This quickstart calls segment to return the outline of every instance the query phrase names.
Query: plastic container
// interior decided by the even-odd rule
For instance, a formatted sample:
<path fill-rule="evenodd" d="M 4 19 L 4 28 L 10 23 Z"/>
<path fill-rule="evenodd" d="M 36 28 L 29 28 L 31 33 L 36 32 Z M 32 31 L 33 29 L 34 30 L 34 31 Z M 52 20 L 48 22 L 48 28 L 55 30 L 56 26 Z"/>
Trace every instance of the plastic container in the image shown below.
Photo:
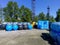
<path fill-rule="evenodd" d="M 32 30 L 32 26 L 29 22 L 28 24 L 28 29 L 31 30 Z"/>
<path fill-rule="evenodd" d="M 38 21 L 37 28 L 40 29 L 49 29 L 49 21 Z"/>
<path fill-rule="evenodd" d="M 41 29 L 41 25 L 38 25 L 37 28 L 40 29 Z"/>
<path fill-rule="evenodd" d="M 56 22 L 51 24 L 51 29 L 57 31 L 55 32 L 60 32 L 60 22 Z"/>
<path fill-rule="evenodd" d="M 12 31 L 12 24 L 6 24 L 6 31 Z"/>
<path fill-rule="evenodd" d="M 18 29 L 21 30 L 23 29 L 23 25 L 22 24 L 24 23 L 18 23 Z"/>
<path fill-rule="evenodd" d="M 27 22 L 24 22 L 23 25 L 23 29 L 28 29 L 28 26 Z"/>
<path fill-rule="evenodd" d="M 8 24 L 10 22 L 5 22 L 1 24 L 2 31 L 3 30 L 7 29 L 5 28 L 7 23 Z"/>
<path fill-rule="evenodd" d="M 60 45 L 60 33 L 58 33 L 57 38 L 57 44 Z"/>
<path fill-rule="evenodd" d="M 58 33 L 53 31 L 50 31 L 50 35 L 54 41 L 57 41 L 57 37 Z"/>
<path fill-rule="evenodd" d="M 0 24 L 0 30 L 2 30 L 2 24 Z"/>
<path fill-rule="evenodd" d="M 18 25 L 15 23 L 14 22 L 12 26 L 13 30 L 18 30 Z"/>

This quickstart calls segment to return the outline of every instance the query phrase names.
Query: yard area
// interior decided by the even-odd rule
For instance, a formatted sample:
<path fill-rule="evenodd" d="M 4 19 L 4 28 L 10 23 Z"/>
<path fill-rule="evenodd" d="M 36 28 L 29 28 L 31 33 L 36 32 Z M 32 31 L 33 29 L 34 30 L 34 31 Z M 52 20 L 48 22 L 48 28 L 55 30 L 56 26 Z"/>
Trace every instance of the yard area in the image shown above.
<path fill-rule="evenodd" d="M 1 30 L 0 33 L 0 45 L 54 45 L 52 40 L 51 39 L 49 35 L 49 31 L 45 30 L 31 29 L 33 30 L 21 30 L 13 31 L 9 32 Z"/>

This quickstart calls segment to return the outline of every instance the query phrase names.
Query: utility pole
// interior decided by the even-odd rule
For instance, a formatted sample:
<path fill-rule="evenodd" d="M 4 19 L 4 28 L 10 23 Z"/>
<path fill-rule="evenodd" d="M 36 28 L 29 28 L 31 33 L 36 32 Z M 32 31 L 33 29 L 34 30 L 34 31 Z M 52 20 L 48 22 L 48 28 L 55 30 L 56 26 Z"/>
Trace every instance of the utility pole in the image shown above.
<path fill-rule="evenodd" d="M 48 5 L 47 10 L 47 20 L 49 20 L 50 14 L 50 7 Z"/>
<path fill-rule="evenodd" d="M 32 0 L 32 21 L 34 21 L 35 13 L 35 0 Z"/>

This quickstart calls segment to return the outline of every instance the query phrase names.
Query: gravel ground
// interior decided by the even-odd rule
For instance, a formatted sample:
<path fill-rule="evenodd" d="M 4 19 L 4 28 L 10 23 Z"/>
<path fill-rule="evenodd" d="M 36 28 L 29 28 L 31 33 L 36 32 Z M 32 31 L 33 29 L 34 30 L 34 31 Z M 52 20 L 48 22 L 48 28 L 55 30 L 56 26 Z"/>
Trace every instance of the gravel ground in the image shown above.
<path fill-rule="evenodd" d="M 49 32 L 50 31 L 44 30 L 33 29 L 31 30 L 24 30 L 12 31 L 9 32 L 1 30 L 0 33 L 0 45 L 54 45 L 52 42 L 51 44 L 52 40 L 50 39 Z"/>

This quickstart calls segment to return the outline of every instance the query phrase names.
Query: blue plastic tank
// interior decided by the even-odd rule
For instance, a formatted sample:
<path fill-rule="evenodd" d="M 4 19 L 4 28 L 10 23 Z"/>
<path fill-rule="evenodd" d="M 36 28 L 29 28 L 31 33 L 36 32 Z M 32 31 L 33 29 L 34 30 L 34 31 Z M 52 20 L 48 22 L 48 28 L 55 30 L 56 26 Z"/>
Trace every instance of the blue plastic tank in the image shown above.
<path fill-rule="evenodd" d="M 58 33 L 57 37 L 57 41 L 58 45 L 60 45 L 60 33 Z"/>
<path fill-rule="evenodd" d="M 46 21 L 40 21 L 39 19 L 37 26 L 38 29 L 49 29 L 49 21 L 44 20 Z"/>
<path fill-rule="evenodd" d="M 18 30 L 18 25 L 14 23 L 13 24 L 12 26 L 13 30 Z"/>
<path fill-rule="evenodd" d="M 60 31 L 60 22 L 56 22 L 51 24 L 51 29 L 59 33 Z"/>
<path fill-rule="evenodd" d="M 12 31 L 12 24 L 6 24 L 6 31 Z"/>
<path fill-rule="evenodd" d="M 58 41 L 56 40 L 57 38 L 58 33 L 53 31 L 50 31 L 50 35 L 52 38 L 53 39 L 55 40 L 53 41 Z"/>
<path fill-rule="evenodd" d="M 32 30 L 32 26 L 29 22 L 28 24 L 28 29 L 31 30 Z"/>
<path fill-rule="evenodd" d="M 40 29 L 41 29 L 41 25 L 38 25 L 37 28 Z"/>

